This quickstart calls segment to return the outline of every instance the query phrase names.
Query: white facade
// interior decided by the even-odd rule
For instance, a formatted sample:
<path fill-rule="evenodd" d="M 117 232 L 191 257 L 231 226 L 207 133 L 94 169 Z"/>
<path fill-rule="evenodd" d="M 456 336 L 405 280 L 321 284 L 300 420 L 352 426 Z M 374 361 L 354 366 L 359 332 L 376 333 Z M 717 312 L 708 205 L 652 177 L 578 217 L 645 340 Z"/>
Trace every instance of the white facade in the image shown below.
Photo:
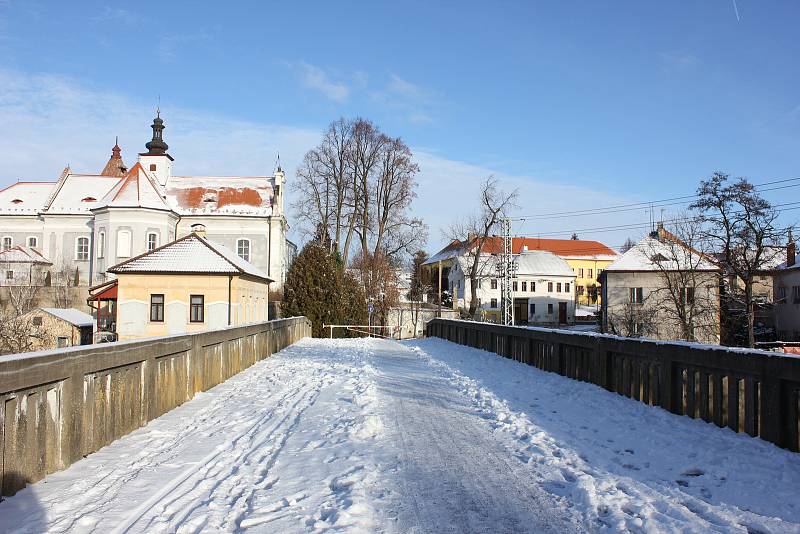
<path fill-rule="evenodd" d="M 514 302 L 515 324 L 534 324 L 545 325 L 568 324 L 574 322 L 575 308 L 574 288 L 575 274 L 565 261 L 552 253 L 544 251 L 524 251 L 514 258 L 516 273 L 512 280 L 512 290 Z M 486 254 L 481 257 L 480 262 L 477 295 L 479 301 L 478 310 L 484 320 L 500 321 L 501 312 L 501 281 L 497 273 L 497 256 Z M 471 287 L 469 275 L 470 263 L 468 258 L 462 256 L 457 259 L 449 273 L 449 286 L 459 308 L 469 308 L 471 301 Z"/>
<path fill-rule="evenodd" d="M 58 270 L 62 266 L 78 273 L 80 286 L 96 285 L 114 277 L 105 271 L 110 266 L 148 251 L 150 247 L 159 246 L 191 232 L 192 225 L 203 224 L 209 237 L 247 256 L 247 260 L 275 279 L 275 289 L 282 285 L 288 269 L 284 201 L 285 175 L 280 168 L 271 176 L 173 176 L 174 163 L 162 138 L 163 123 L 158 116 L 153 123 L 154 139 L 147 144 L 148 151 L 139 155 L 137 164 L 129 170 L 123 163 L 118 145 L 114 147 L 111 159 L 100 174 L 77 174 L 67 167 L 56 182 L 18 182 L 0 192 L 0 236 L 15 245 L 27 245 L 31 242 Z"/>

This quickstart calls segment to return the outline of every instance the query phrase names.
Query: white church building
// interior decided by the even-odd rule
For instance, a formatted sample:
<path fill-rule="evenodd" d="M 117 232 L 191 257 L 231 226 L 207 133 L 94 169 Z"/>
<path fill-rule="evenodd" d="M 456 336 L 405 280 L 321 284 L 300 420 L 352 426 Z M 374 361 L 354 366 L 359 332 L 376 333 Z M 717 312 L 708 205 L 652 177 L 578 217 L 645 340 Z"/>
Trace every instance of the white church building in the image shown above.
<path fill-rule="evenodd" d="M 273 287 L 280 287 L 285 279 L 292 244 L 286 240 L 287 223 L 284 210 L 285 176 L 279 166 L 273 176 L 181 176 L 173 174 L 174 160 L 163 137 L 164 123 L 158 113 L 152 124 L 152 138 L 131 169 L 124 164 L 118 144 L 113 147 L 111 158 L 99 174 L 75 173 L 67 166 L 57 181 L 18 182 L 0 191 L 0 249 L 8 249 L 20 245 L 36 249 L 56 268 L 70 273 L 70 281 L 82 286 L 95 286 L 115 277 L 106 271 L 109 267 L 170 242 L 203 225 L 209 238 L 228 247 L 274 280 Z"/>

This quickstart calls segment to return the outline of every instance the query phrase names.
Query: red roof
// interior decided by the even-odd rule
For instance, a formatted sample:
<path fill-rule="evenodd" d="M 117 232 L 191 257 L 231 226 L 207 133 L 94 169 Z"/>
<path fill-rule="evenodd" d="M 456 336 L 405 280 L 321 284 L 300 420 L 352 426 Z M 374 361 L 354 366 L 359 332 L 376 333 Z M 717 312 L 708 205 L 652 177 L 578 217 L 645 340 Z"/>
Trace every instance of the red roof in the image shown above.
<path fill-rule="evenodd" d="M 565 239 L 548 239 L 525 237 L 514 237 L 512 241 L 512 254 L 519 254 L 525 245 L 530 250 L 541 250 L 548 251 L 558 256 L 566 257 L 579 256 L 618 256 L 617 252 L 605 245 L 597 241 Z M 500 254 L 503 250 L 502 238 L 498 236 L 488 237 L 481 252 L 491 254 Z"/>

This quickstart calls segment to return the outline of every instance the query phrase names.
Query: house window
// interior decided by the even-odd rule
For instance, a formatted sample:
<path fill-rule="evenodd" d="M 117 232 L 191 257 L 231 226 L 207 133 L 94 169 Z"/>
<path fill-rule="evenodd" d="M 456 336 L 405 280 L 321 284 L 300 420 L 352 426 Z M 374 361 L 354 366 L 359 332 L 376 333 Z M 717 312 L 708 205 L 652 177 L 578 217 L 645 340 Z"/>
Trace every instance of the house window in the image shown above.
<path fill-rule="evenodd" d="M 776 303 L 780 304 L 785 303 L 786 293 L 786 288 L 782 286 L 781 286 L 777 288 L 777 290 Z"/>
<path fill-rule="evenodd" d="M 565 283 L 564 286 L 564 292 L 569 293 L 570 291 L 570 285 L 569 283 Z"/>
<path fill-rule="evenodd" d="M 61 348 L 69 346 L 69 338 L 64 336 L 58 336 L 57 339 L 57 348 Z"/>
<path fill-rule="evenodd" d="M 5 250 L 12 248 L 13 244 L 13 238 L 10 236 L 4 236 L 2 242 L 2 249 Z"/>
<path fill-rule="evenodd" d="M 583 268 L 579 268 L 578 271 L 578 277 L 583 278 L 584 276 L 584 270 Z"/>
<path fill-rule="evenodd" d="M 597 269 L 597 278 L 600 278 L 601 274 L 604 271 L 601 269 Z"/>
<path fill-rule="evenodd" d="M 518 291 L 518 285 L 517 281 L 514 281 L 512 284 L 513 291 L 516 292 Z"/>
<path fill-rule="evenodd" d="M 695 295 L 695 287 L 683 287 L 680 291 L 680 300 L 682 304 L 693 304 Z"/>
<path fill-rule="evenodd" d="M 587 278 L 592 279 L 593 277 L 593 273 L 592 269 L 587 269 Z"/>
<path fill-rule="evenodd" d="M 548 292 L 553 292 L 553 284 L 552 282 L 548 282 Z"/>
<path fill-rule="evenodd" d="M 548 314 L 553 314 L 554 312 L 554 307 L 552 303 L 549 303 L 548 306 Z"/>
<path fill-rule="evenodd" d="M 5 274 L 6 281 L 7 280 L 13 280 L 14 278 L 14 271 L 12 270 L 7 270 Z"/>
<path fill-rule="evenodd" d="M 524 281 L 522 282 L 521 283 L 522 291 L 525 292 L 527 291 L 527 283 L 528 282 Z"/>
<path fill-rule="evenodd" d="M 639 287 L 633 287 L 629 289 L 629 295 L 630 303 L 637 304 L 643 304 L 643 288 Z"/>
<path fill-rule="evenodd" d="M 38 238 L 35 236 L 31 236 L 27 238 L 28 247 L 34 248 L 38 247 Z"/>
<path fill-rule="evenodd" d="M 531 282 L 531 292 L 535 292 L 536 291 L 536 287 L 535 282 Z"/>
<path fill-rule="evenodd" d="M 123 258 L 130 257 L 131 253 L 131 234 L 130 230 L 119 230 L 117 234 L 117 257 Z"/>
<path fill-rule="evenodd" d="M 237 253 L 240 257 L 246 261 L 250 261 L 250 239 L 237 239 Z"/>
<path fill-rule="evenodd" d="M 481 289 L 482 287 L 482 279 L 478 279 L 477 284 L 478 289 Z"/>
<path fill-rule="evenodd" d="M 533 303 L 532 302 L 529 306 L 529 315 L 531 316 L 535 315 L 535 304 Z"/>
<path fill-rule="evenodd" d="M 154 250 L 158 247 L 158 234 L 154 232 L 149 232 L 147 235 L 147 252 Z"/>
<path fill-rule="evenodd" d="M 491 289 L 497 289 L 497 279 L 491 279 Z"/>
<path fill-rule="evenodd" d="M 156 171 L 157 167 L 156 164 L 150 164 L 149 166 L 149 170 L 152 171 Z"/>
<path fill-rule="evenodd" d="M 76 240 L 76 252 L 75 259 L 77 260 L 84 261 L 89 259 L 89 237 L 78 237 Z"/>
<path fill-rule="evenodd" d="M 164 294 L 151 294 L 150 305 L 150 322 L 164 322 Z"/>
<path fill-rule="evenodd" d="M 204 322 L 204 295 L 190 295 L 190 322 L 197 323 Z"/>
<path fill-rule="evenodd" d="M 106 235 L 104 231 L 98 232 L 98 243 L 97 258 L 104 258 L 105 243 L 105 239 Z"/>
<path fill-rule="evenodd" d="M 800 286 L 793 286 L 793 303 L 798 304 L 796 303 L 800 303 Z"/>
<path fill-rule="evenodd" d="M 562 289 L 562 285 L 561 283 L 557 283 L 556 286 L 556 292 L 560 293 Z"/>
<path fill-rule="evenodd" d="M 495 309 L 497 308 L 497 300 L 496 298 L 492 298 L 490 304 L 490 308 Z"/>
<path fill-rule="evenodd" d="M 32 322 L 33 325 L 36 326 L 41 326 L 42 324 L 42 317 L 40 316 L 35 316 L 37 317 L 33 317 Z"/>

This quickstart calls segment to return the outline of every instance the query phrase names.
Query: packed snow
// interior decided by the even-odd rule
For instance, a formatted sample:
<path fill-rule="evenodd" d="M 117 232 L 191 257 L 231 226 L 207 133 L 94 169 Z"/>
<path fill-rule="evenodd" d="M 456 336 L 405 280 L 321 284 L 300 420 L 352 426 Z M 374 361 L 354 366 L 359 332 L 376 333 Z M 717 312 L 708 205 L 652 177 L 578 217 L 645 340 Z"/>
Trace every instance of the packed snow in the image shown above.
<path fill-rule="evenodd" d="M 594 386 L 561 377 L 485 352 L 434 339 L 406 341 L 304 339 L 86 458 L 0 503 L 0 532 L 206 532 L 229 531 L 274 532 L 578 532 L 800 532 L 800 456 L 767 443 L 632 401 Z"/>

